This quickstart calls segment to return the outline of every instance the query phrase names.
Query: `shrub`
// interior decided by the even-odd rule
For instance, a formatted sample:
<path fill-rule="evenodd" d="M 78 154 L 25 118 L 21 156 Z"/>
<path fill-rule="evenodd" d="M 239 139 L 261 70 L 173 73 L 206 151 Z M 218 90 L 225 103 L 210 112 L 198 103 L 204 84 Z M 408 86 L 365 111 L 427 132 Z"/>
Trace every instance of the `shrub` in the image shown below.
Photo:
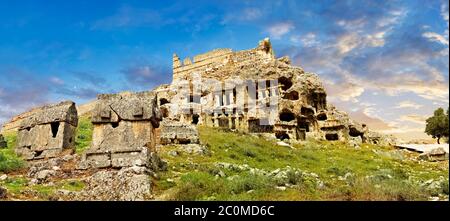
<path fill-rule="evenodd" d="M 22 168 L 24 164 L 24 162 L 16 156 L 4 154 L 5 153 L 0 152 L 0 172 L 4 172 L 5 173 L 17 170 Z"/>

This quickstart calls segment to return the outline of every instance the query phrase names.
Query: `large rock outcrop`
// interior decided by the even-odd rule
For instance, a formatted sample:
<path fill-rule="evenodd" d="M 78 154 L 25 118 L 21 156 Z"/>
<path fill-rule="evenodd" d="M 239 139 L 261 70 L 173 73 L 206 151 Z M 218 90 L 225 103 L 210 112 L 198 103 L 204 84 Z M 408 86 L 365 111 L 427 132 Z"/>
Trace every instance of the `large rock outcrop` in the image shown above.
<path fill-rule="evenodd" d="M 168 85 L 162 85 L 154 90 L 158 93 L 158 101 L 164 120 L 169 119 L 187 125 L 205 125 L 215 127 L 222 127 L 254 133 L 270 133 L 282 140 L 304 140 L 308 138 L 359 142 L 386 143 L 378 134 L 370 133 L 367 126 L 351 120 L 346 113 L 338 110 L 327 102 L 327 94 L 318 76 L 313 73 L 306 72 L 300 67 L 292 66 L 289 57 L 275 58 L 273 50 L 269 39 L 264 39 L 253 49 L 234 52 L 230 49 L 218 49 L 194 57 L 193 62 L 188 57 L 182 62 L 175 53 L 173 57 L 173 82 Z M 162 136 L 162 143 L 167 143 L 167 138 Z M 173 127 L 169 123 L 166 127 Z M 165 130 L 163 125 L 161 131 Z"/>
<path fill-rule="evenodd" d="M 31 160 L 56 157 L 65 150 L 74 150 L 76 128 L 78 124 L 78 117 L 75 103 L 71 101 L 66 101 L 58 104 L 45 106 L 37 109 L 35 112 L 22 120 L 18 130 L 16 153 L 26 159 Z"/>

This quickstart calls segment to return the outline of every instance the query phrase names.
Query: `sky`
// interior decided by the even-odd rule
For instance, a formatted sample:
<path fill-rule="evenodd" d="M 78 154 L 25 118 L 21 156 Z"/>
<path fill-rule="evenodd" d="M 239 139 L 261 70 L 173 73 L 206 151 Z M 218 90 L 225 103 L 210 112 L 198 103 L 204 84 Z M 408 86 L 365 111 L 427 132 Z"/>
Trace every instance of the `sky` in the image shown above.
<path fill-rule="evenodd" d="M 447 0 L 413 1 L 382 0 L 328 1 L 239 0 L 233 1 L 126 1 L 104 0 L 52 1 L 0 0 L 0 125 L 13 116 L 35 106 L 69 99 L 81 104 L 92 100 L 100 93 L 113 93 L 126 90 L 135 91 L 148 90 L 162 83 L 170 83 L 172 75 L 172 54 L 176 53 L 182 58 L 206 52 L 216 48 L 231 48 L 235 50 L 255 48 L 259 40 L 270 37 L 276 56 L 290 56 L 294 65 L 303 67 L 305 71 L 317 73 L 323 81 L 328 93 L 328 101 L 351 115 L 354 119 L 366 122 L 372 129 L 405 137 L 424 138 L 424 121 L 438 106 L 447 109 L 449 102 L 449 13 Z"/>

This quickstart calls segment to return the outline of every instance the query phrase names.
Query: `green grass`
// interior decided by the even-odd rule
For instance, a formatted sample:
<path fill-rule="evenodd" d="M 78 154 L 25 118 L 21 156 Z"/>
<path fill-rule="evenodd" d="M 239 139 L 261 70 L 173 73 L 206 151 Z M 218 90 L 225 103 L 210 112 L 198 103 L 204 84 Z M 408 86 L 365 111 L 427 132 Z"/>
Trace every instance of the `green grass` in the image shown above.
<path fill-rule="evenodd" d="M 24 167 L 24 161 L 18 157 L 15 153 L 14 149 L 16 145 L 17 135 L 17 133 L 13 132 L 4 135 L 6 140 L 7 140 L 7 147 L 8 148 L 0 149 L 0 172 L 7 173 L 19 170 Z"/>
<path fill-rule="evenodd" d="M 79 119 L 77 130 L 77 135 L 75 141 L 76 149 L 76 153 L 80 154 L 84 152 L 90 145 L 92 141 L 93 125 L 90 120 L 90 118 L 85 116 L 81 116 Z"/>
<path fill-rule="evenodd" d="M 312 140 L 294 145 L 293 149 L 277 145 L 275 141 L 268 140 L 244 133 L 233 133 L 211 128 L 199 127 L 201 142 L 207 146 L 211 153 L 207 155 L 190 155 L 181 151 L 178 156 L 172 156 L 167 152 L 178 149 L 174 146 L 165 146 L 161 152 L 162 158 L 168 161 L 168 171 L 161 173 L 161 179 L 156 182 L 156 193 L 172 200 L 427 200 L 429 196 L 448 195 L 448 164 L 440 162 L 417 162 L 391 147 L 387 147 L 363 144 L 360 149 L 354 149 L 341 142 L 317 141 Z M 217 162 L 223 162 L 239 165 L 246 164 L 250 167 L 266 171 L 271 171 L 289 166 L 309 174 L 315 173 L 323 184 L 318 189 L 318 181 L 310 176 L 297 176 L 293 174 L 288 174 L 288 183 L 294 185 L 284 190 L 275 188 L 284 182 L 262 175 L 250 174 L 248 170 L 241 171 L 233 169 L 217 168 Z M 432 179 L 437 180 L 441 176 L 446 180 L 441 187 L 434 190 L 430 190 L 420 185 L 426 181 Z M 218 176 L 219 171 L 227 175 L 224 177 Z M 342 179 L 347 175 L 347 180 Z"/>
<path fill-rule="evenodd" d="M 25 200 L 30 200 L 28 199 L 37 200 L 53 200 L 55 195 L 56 191 L 61 190 L 65 190 L 77 192 L 82 190 L 86 184 L 79 180 L 74 179 L 66 180 L 55 181 L 54 185 L 36 184 L 29 184 L 30 179 L 24 177 L 16 176 L 12 176 L 1 182 L 0 183 L 1 186 L 6 188 L 11 195 L 13 195 L 13 198 Z"/>
<path fill-rule="evenodd" d="M 61 184 L 61 188 L 65 190 L 74 191 L 81 191 L 84 187 L 85 185 L 86 184 L 78 180 L 66 180 Z"/>

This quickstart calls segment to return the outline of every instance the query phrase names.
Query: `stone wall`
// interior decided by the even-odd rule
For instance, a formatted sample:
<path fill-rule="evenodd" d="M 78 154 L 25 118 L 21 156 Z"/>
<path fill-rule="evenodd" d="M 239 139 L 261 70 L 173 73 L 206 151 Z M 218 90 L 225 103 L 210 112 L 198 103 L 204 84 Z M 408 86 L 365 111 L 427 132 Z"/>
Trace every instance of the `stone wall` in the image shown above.
<path fill-rule="evenodd" d="M 96 106 L 92 112 L 92 122 L 94 126 L 92 145 L 86 152 L 83 157 L 80 168 L 105 168 L 109 167 L 118 168 L 136 166 L 151 167 L 151 153 L 155 151 L 155 145 L 156 141 L 155 132 L 155 128 L 159 127 L 160 115 L 159 110 L 157 107 L 155 94 L 151 92 L 133 93 L 126 92 L 119 94 L 107 94 L 99 95 Z"/>
<path fill-rule="evenodd" d="M 218 49 L 202 54 L 195 56 L 193 63 L 189 57 L 184 59 L 183 64 L 175 53 L 173 59 L 173 80 L 175 81 L 181 79 L 189 79 L 191 73 L 195 72 L 200 74 L 204 77 L 213 77 L 209 74 L 214 73 L 217 68 L 230 64 L 241 67 L 248 67 L 256 63 L 266 62 L 274 59 L 272 47 L 268 39 L 265 39 L 259 43 L 258 47 L 248 50 L 234 52 L 230 49 Z"/>
<path fill-rule="evenodd" d="M 18 132 L 16 152 L 23 157 L 28 160 L 48 158 L 55 157 L 66 149 L 74 150 L 75 136 L 76 128 L 78 124 L 78 117 L 75 103 L 71 101 L 67 101 L 54 105 L 50 105 L 39 108 L 34 112 L 22 120 L 20 125 L 18 128 Z"/>
<path fill-rule="evenodd" d="M 327 94 L 317 74 L 305 72 L 302 68 L 291 65 L 291 61 L 287 56 L 276 59 L 269 38 L 260 41 L 256 48 L 234 52 L 229 49 L 219 49 L 194 57 L 194 63 L 188 57 L 183 64 L 178 57 L 174 55 L 173 83 L 159 87 L 155 90 L 160 100 L 159 104 L 165 118 L 190 127 L 194 125 L 205 125 L 215 127 L 222 127 L 254 133 L 265 133 L 272 134 L 279 139 L 298 140 L 304 140 L 309 138 L 346 141 L 353 139 L 369 142 L 378 138 L 369 139 L 363 135 L 368 135 L 367 128 L 361 129 L 362 125 L 351 120 L 347 114 L 329 106 L 327 102 Z M 175 129 L 168 124 L 166 130 L 162 126 L 161 137 L 167 136 L 163 144 L 176 136 Z"/>

